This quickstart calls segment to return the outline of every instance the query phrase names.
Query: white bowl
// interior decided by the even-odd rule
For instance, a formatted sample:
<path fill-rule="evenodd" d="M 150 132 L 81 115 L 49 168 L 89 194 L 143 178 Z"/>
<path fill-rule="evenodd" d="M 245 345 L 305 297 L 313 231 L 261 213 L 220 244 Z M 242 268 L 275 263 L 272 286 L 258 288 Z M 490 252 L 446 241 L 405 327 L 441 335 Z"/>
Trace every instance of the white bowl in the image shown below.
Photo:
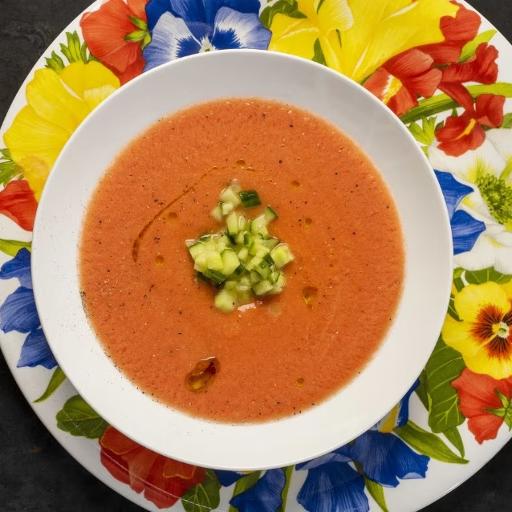
<path fill-rule="evenodd" d="M 47 183 L 38 209 L 33 242 L 32 262 L 34 292 L 43 327 L 55 357 L 82 397 L 106 420 L 133 440 L 165 456 L 201 466 L 223 469 L 247 470 L 285 466 L 319 456 L 344 444 L 371 427 L 397 403 L 417 378 L 436 342 L 447 307 L 451 283 L 452 244 L 449 223 L 443 198 L 430 165 L 408 131 L 394 115 L 365 89 L 337 73 L 315 63 L 282 54 L 247 50 L 235 50 L 210 53 L 181 59 L 148 72 L 125 86 L 106 101 L 80 126 L 63 150 Z M 300 415 L 266 423 L 231 425 L 195 418 L 161 404 L 144 394 L 120 372 L 106 354 L 86 318 L 79 293 L 78 247 L 84 213 L 94 190 L 105 170 L 127 143 L 163 116 L 197 103 L 218 98 L 239 96 L 265 98 L 291 103 L 331 121 L 355 140 L 379 168 L 394 197 L 402 223 L 406 253 L 406 268 L 403 294 L 393 323 L 383 343 L 361 374 L 328 400 Z"/>

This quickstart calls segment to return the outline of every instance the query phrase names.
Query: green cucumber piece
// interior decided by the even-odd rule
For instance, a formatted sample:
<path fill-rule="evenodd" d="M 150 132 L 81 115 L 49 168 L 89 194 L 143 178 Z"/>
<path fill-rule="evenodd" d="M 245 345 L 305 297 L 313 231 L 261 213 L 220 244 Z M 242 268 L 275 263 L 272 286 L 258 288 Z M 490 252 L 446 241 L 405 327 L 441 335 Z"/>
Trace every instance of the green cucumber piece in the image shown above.
<path fill-rule="evenodd" d="M 221 205 L 221 213 L 224 217 L 225 216 L 229 214 L 233 211 L 235 207 L 232 203 L 226 202 L 222 202 Z"/>
<path fill-rule="evenodd" d="M 261 281 L 261 276 L 255 271 L 251 271 L 250 274 L 250 281 L 252 285 Z"/>
<path fill-rule="evenodd" d="M 274 294 L 278 294 L 282 292 L 286 284 L 286 279 L 284 274 L 283 273 L 279 273 L 279 275 L 276 281 L 273 285 L 273 290 L 269 293 Z"/>
<path fill-rule="evenodd" d="M 223 264 L 222 273 L 227 276 L 231 275 L 240 265 L 240 261 L 238 257 L 235 252 L 231 249 L 226 249 L 222 254 L 222 262 Z"/>
<path fill-rule="evenodd" d="M 207 269 L 207 255 L 206 253 L 202 253 L 197 256 L 194 260 L 194 269 L 200 272 L 201 272 Z"/>
<path fill-rule="evenodd" d="M 238 217 L 236 213 L 235 212 L 231 212 L 226 219 L 227 230 L 229 234 L 233 236 L 237 234 L 239 230 L 238 225 Z"/>
<path fill-rule="evenodd" d="M 242 261 L 246 261 L 249 255 L 249 252 L 247 248 L 245 247 L 243 247 L 238 253 L 238 258 Z"/>
<path fill-rule="evenodd" d="M 288 245 L 284 243 L 279 243 L 270 253 L 270 254 L 277 268 L 282 268 L 289 263 L 295 259 Z"/>
<path fill-rule="evenodd" d="M 270 267 L 268 263 L 264 260 L 262 260 L 260 264 L 255 267 L 255 271 L 264 279 L 265 279 L 269 278 L 272 272 Z"/>
<path fill-rule="evenodd" d="M 255 294 L 259 296 L 264 295 L 268 293 L 273 290 L 273 286 L 269 281 L 265 280 L 263 280 L 253 285 L 253 290 Z"/>
<path fill-rule="evenodd" d="M 215 307 L 221 311 L 225 313 L 229 313 L 233 311 L 236 307 L 236 296 L 230 291 L 226 289 L 221 289 L 216 295 L 214 301 Z"/>
<path fill-rule="evenodd" d="M 268 231 L 266 227 L 266 222 L 265 217 L 264 215 L 260 215 L 254 219 L 253 220 L 251 224 L 251 232 L 254 234 L 260 234 L 264 236 L 264 237 L 268 236 Z"/>
<path fill-rule="evenodd" d="M 236 290 L 238 286 L 238 285 L 237 281 L 231 280 L 224 282 L 224 288 L 227 290 L 231 290 L 229 291 Z"/>
<path fill-rule="evenodd" d="M 251 270 L 256 269 L 256 268 L 263 260 L 262 258 L 258 256 L 254 256 L 254 257 L 250 259 L 246 265 L 247 270 Z"/>
<path fill-rule="evenodd" d="M 204 278 L 205 278 L 211 281 L 215 286 L 219 286 L 220 285 L 226 281 L 226 278 L 222 273 L 212 270 L 207 269 L 202 272 L 200 272 Z"/>
<path fill-rule="evenodd" d="M 279 244 L 279 240 L 276 238 L 268 238 L 270 239 L 265 239 L 261 241 L 262 244 L 270 250 L 277 246 Z"/>
<path fill-rule="evenodd" d="M 252 236 L 249 232 L 245 231 L 243 237 L 243 243 L 246 247 L 250 247 L 252 244 L 253 237 Z"/>
<path fill-rule="evenodd" d="M 239 197 L 242 204 L 245 208 L 255 207 L 261 204 L 261 201 L 258 194 L 255 190 L 246 190 L 239 192 Z"/>
<path fill-rule="evenodd" d="M 232 205 L 233 208 L 241 204 L 241 200 L 239 196 L 239 195 L 234 189 L 233 185 L 230 185 L 230 186 L 223 190 L 220 195 L 220 199 L 223 203 L 227 203 Z"/>
<path fill-rule="evenodd" d="M 211 216 L 218 222 L 222 222 L 223 216 L 223 215 L 220 203 L 211 211 Z"/>
<path fill-rule="evenodd" d="M 254 296 L 251 288 L 249 286 L 248 290 L 244 291 L 238 290 L 237 293 L 237 300 L 239 304 L 247 304 L 253 302 L 254 298 Z"/>
<path fill-rule="evenodd" d="M 213 270 L 221 272 L 223 271 L 224 266 L 221 254 L 220 253 L 211 251 L 206 254 L 206 259 L 207 267 L 209 270 Z"/>
<path fill-rule="evenodd" d="M 194 260 L 200 255 L 204 253 L 206 249 L 205 248 L 204 244 L 200 242 L 197 242 L 192 245 L 188 247 L 189 252 L 191 256 Z"/>
<path fill-rule="evenodd" d="M 267 224 L 268 224 L 278 218 L 278 214 L 277 213 L 272 207 L 268 206 L 264 209 L 264 214 L 263 214 Z"/>

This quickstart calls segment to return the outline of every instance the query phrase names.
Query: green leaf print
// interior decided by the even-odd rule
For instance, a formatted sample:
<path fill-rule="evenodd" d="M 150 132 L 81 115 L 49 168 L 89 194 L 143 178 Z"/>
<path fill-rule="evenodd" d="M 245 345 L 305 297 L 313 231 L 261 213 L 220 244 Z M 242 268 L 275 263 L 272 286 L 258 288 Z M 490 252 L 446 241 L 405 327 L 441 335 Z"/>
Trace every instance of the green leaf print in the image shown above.
<path fill-rule="evenodd" d="M 12 159 L 10 152 L 7 148 L 3 148 L 5 149 L 0 149 L 0 184 L 3 185 L 7 183 L 16 177 L 20 176 L 22 173 L 21 167 L 16 164 Z"/>
<path fill-rule="evenodd" d="M 411 123 L 408 128 L 417 141 L 424 145 L 428 147 L 433 143 L 435 139 L 436 119 L 434 116 L 429 118 L 425 118 L 421 120 L 421 125 L 417 122 Z"/>
<path fill-rule="evenodd" d="M 488 43 L 496 34 L 498 30 L 490 29 L 479 34 L 471 41 L 466 44 L 462 49 L 460 57 L 458 62 L 464 62 L 468 60 L 474 56 L 478 47 L 483 43 Z"/>
<path fill-rule="evenodd" d="M 499 284 L 504 284 L 510 282 L 512 279 L 512 275 L 503 274 L 497 271 L 494 268 L 490 267 L 485 269 L 477 271 L 464 271 L 464 278 L 468 284 L 481 284 L 490 281 L 495 282 Z"/>
<path fill-rule="evenodd" d="M 384 489 L 382 485 L 369 479 L 365 477 L 365 484 L 366 488 L 371 496 L 379 506 L 383 512 L 388 512 L 387 506 L 384 493 Z"/>
<path fill-rule="evenodd" d="M 205 480 L 188 491 L 182 498 L 181 502 L 186 512 L 208 512 L 217 508 L 220 502 L 220 490 L 221 486 L 215 474 L 212 470 L 207 470 Z"/>
<path fill-rule="evenodd" d="M 92 439 L 96 439 L 102 436 L 108 425 L 79 395 L 75 395 L 68 400 L 60 411 L 56 414 L 57 424 L 58 428 L 73 435 Z"/>
<path fill-rule="evenodd" d="M 34 403 L 39 403 L 44 401 L 50 397 L 60 386 L 66 379 L 64 372 L 58 366 L 53 373 L 49 383 L 45 391 L 39 398 L 34 401 Z"/>
<path fill-rule="evenodd" d="M 465 464 L 469 461 L 454 453 L 437 435 L 423 429 L 411 421 L 405 425 L 395 429 L 396 434 L 404 441 L 420 453 L 442 462 L 460 464 Z"/>
<path fill-rule="evenodd" d="M 462 457 L 466 456 L 465 455 L 465 450 L 462 438 L 459 431 L 457 427 L 452 428 L 447 430 L 443 432 L 444 435 L 448 440 L 458 451 Z"/>
<path fill-rule="evenodd" d="M 465 366 L 461 354 L 445 344 L 440 338 L 425 368 L 423 387 L 428 398 L 429 420 L 429 425 L 433 432 L 439 433 L 444 432 L 463 423 L 465 419 L 459 409 L 458 398 L 456 390 L 451 386 L 451 382 L 460 376 Z"/>
<path fill-rule="evenodd" d="M 320 64 L 325 65 L 326 65 L 326 61 L 321 46 L 320 41 L 318 38 L 315 42 L 314 47 L 314 54 L 312 60 Z"/>
<path fill-rule="evenodd" d="M 413 108 L 400 118 L 406 124 L 428 117 L 457 108 L 459 105 L 446 94 L 441 94 L 420 101 L 417 107 Z M 508 83 L 497 83 L 489 85 L 477 85 L 469 86 L 468 90 L 474 99 L 483 94 L 494 94 L 504 96 L 507 98 L 512 98 L 512 84 Z"/>
<path fill-rule="evenodd" d="M 270 29 L 273 19 L 276 14 L 283 14 L 289 17 L 296 18 L 304 18 L 306 17 L 303 13 L 298 10 L 298 5 L 296 0 L 278 0 L 278 1 L 267 7 L 263 10 L 260 16 L 260 19 L 262 23 L 266 28 Z"/>
<path fill-rule="evenodd" d="M 504 119 L 501 128 L 509 129 L 512 128 L 512 113 L 508 113 L 504 115 Z"/>
<path fill-rule="evenodd" d="M 31 249 L 31 242 L 15 241 L 17 240 L 0 239 L 0 251 L 12 257 L 16 256 L 16 255 L 21 249 L 25 248 L 29 250 Z"/>

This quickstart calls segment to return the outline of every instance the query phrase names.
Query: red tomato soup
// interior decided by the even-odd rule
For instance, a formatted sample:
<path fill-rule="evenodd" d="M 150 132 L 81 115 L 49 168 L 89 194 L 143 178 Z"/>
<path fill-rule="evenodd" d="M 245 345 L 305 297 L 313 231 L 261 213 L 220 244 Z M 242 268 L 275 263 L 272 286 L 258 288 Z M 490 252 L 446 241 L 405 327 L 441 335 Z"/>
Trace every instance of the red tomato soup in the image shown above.
<path fill-rule="evenodd" d="M 394 316 L 401 292 L 404 270 L 404 249 L 400 224 L 392 198 L 374 165 L 348 137 L 320 118 L 289 105 L 257 99 L 229 99 L 198 105 L 161 120 L 128 145 L 107 171 L 88 208 L 81 241 L 81 284 L 85 307 L 92 326 L 115 364 L 145 393 L 170 406 L 196 416 L 227 422 L 263 421 L 300 413 L 330 396 L 360 372 L 378 348 Z M 258 301 L 256 307 L 224 313 L 214 307 L 214 288 L 196 277 L 185 241 L 221 229 L 210 215 L 222 189 L 236 178 L 244 189 L 256 189 L 263 204 L 246 212 L 249 217 L 259 214 L 265 205 L 271 205 L 280 217 L 272 223 L 272 234 L 288 243 L 296 259 L 285 268 L 287 283 L 281 294 Z M 187 384 L 187 377 L 201 360 L 212 357 L 218 359 L 217 373 L 203 390 L 194 393 Z"/>

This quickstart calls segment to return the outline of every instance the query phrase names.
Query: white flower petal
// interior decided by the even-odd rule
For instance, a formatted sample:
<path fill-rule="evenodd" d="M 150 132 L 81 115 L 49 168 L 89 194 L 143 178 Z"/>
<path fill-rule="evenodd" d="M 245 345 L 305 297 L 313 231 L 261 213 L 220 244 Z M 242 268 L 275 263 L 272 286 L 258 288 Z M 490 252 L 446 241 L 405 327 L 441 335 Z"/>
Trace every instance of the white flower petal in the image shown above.
<path fill-rule="evenodd" d="M 447 156 L 442 150 L 435 146 L 430 147 L 429 152 L 429 158 L 432 165 L 436 170 L 451 172 L 461 179 L 471 184 L 474 180 L 472 173 L 480 161 L 491 172 L 498 176 L 504 168 L 506 164 L 505 160 L 490 141 L 486 140 L 483 145 L 473 151 L 469 151 L 458 157 Z"/>
<path fill-rule="evenodd" d="M 495 262 L 494 268 L 499 272 L 510 275 L 512 272 L 512 247 L 503 247 L 496 249 Z"/>
<path fill-rule="evenodd" d="M 454 260 L 456 267 L 461 267 L 468 270 L 479 270 L 493 266 L 495 262 L 495 247 L 491 238 L 482 233 L 473 247 L 471 251 L 465 252 L 455 256 Z"/>
<path fill-rule="evenodd" d="M 492 129 L 486 132 L 487 139 L 492 143 L 496 150 L 506 162 L 512 157 L 512 129 L 507 129 L 503 128 L 501 129 Z"/>

